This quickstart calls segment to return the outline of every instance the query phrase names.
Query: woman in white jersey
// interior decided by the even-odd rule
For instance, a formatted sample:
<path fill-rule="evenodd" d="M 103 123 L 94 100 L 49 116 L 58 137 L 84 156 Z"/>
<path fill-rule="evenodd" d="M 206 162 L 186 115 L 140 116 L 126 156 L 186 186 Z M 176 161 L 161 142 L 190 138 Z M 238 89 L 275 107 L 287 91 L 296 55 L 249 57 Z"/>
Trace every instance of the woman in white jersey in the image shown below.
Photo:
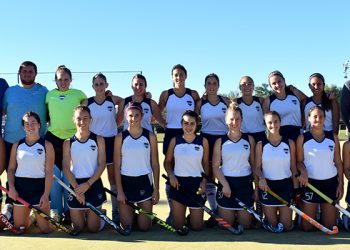
<path fill-rule="evenodd" d="M 187 71 L 183 65 L 179 64 L 173 66 L 171 73 L 173 84 L 173 88 L 163 91 L 160 96 L 159 103 L 159 107 L 161 112 L 165 111 L 166 115 L 166 123 L 165 134 L 163 142 L 163 154 L 166 155 L 170 141 L 174 137 L 178 135 L 182 135 L 183 131 L 181 121 L 183 113 L 187 110 L 191 110 L 194 111 L 196 103 L 199 99 L 197 91 L 186 88 L 185 83 L 187 76 Z M 166 184 L 166 195 L 169 202 L 169 194 L 170 186 L 168 182 Z M 171 223 L 171 210 L 166 222 Z"/>
<path fill-rule="evenodd" d="M 15 200 L 20 197 L 32 205 L 37 206 L 49 215 L 50 209 L 50 201 L 49 196 L 52 185 L 53 178 L 54 154 L 54 150 L 51 143 L 41 138 L 39 134 L 40 126 L 40 118 L 35 112 L 27 112 L 22 119 L 22 123 L 26 136 L 12 146 L 8 170 L 9 197 Z M 30 224 L 29 219 L 30 209 L 19 202 L 15 201 L 13 210 L 14 224 L 15 228 L 28 227 Z M 36 215 L 37 224 L 42 233 L 49 233 L 53 230 L 49 222 L 40 216 Z"/>
<path fill-rule="evenodd" d="M 326 132 L 324 129 L 325 111 L 322 107 L 314 106 L 309 111 L 308 116 L 308 120 L 310 124 L 310 131 L 299 136 L 297 142 L 297 153 L 298 169 L 300 173 L 300 183 L 305 186 L 309 182 L 333 200 L 339 201 L 342 197 L 343 193 L 343 167 L 340 156 L 340 147 L 338 139 L 332 132 Z M 302 190 L 303 211 L 313 218 L 316 217 L 317 208 L 320 204 L 321 212 L 321 223 L 329 229 L 336 225 L 337 209 L 307 187 L 303 187 Z M 304 231 L 309 231 L 313 230 L 313 226 L 306 221 L 302 219 L 301 226 Z"/>
<path fill-rule="evenodd" d="M 255 142 L 253 137 L 241 132 L 241 128 L 243 117 L 242 111 L 236 103 L 232 103 L 226 111 L 226 122 L 228 129 L 228 133 L 215 141 L 213 160 L 213 169 L 214 175 L 219 181 L 222 186 L 218 190 L 216 198 L 218 203 L 220 216 L 226 221 L 231 224 L 234 224 L 236 217 L 239 224 L 246 228 L 250 228 L 252 221 L 252 216 L 246 211 L 236 202 L 235 198 L 239 199 L 249 207 L 253 207 L 254 195 L 252 180 L 252 166 L 254 163 L 254 158 Z"/>
<path fill-rule="evenodd" d="M 261 141 L 266 138 L 264 121 L 262 105 L 265 98 L 253 96 L 254 86 L 254 82 L 252 78 L 248 76 L 242 76 L 239 83 L 239 88 L 241 92 L 241 96 L 235 100 L 239 105 L 242 111 L 244 119 L 242 120 L 242 124 L 241 131 L 250 135 L 254 138 L 255 142 Z"/>
<path fill-rule="evenodd" d="M 281 119 L 279 114 L 275 111 L 270 111 L 264 115 L 264 119 L 267 130 L 267 138 L 257 143 L 256 148 L 256 176 L 259 180 L 259 199 L 263 206 L 263 210 L 266 218 L 270 224 L 276 227 L 278 223 L 282 223 L 285 231 L 289 231 L 293 229 L 292 216 L 292 210 L 288 207 L 269 194 L 266 190 L 270 189 L 276 193 L 286 201 L 290 201 L 293 197 L 293 189 L 296 194 L 299 193 L 298 188 L 298 181 L 296 177 L 297 172 L 296 165 L 295 145 L 294 141 L 285 137 L 280 135 Z"/>
<path fill-rule="evenodd" d="M 110 184 L 110 188 L 112 192 L 116 192 L 116 188 L 113 163 L 114 143 L 115 136 L 117 135 L 116 109 L 115 107 L 117 104 L 120 108 L 123 99 L 118 96 L 106 96 L 106 90 L 109 84 L 108 83 L 105 74 L 99 73 L 93 77 L 92 82 L 92 86 L 95 92 L 95 96 L 89 98 L 83 102 L 83 106 L 84 105 L 88 106 L 91 112 L 92 120 L 90 126 L 90 131 L 94 133 L 103 137 L 105 141 L 106 157 L 106 162 L 108 174 L 108 179 Z M 116 198 L 113 196 L 111 196 L 112 206 L 112 221 L 118 222 L 119 218 L 118 213 L 118 204 Z"/>
<path fill-rule="evenodd" d="M 263 105 L 264 113 L 267 113 L 269 111 L 274 111 L 278 112 L 281 118 L 281 123 L 280 134 L 285 137 L 294 141 L 295 141 L 300 134 L 302 125 L 301 106 L 301 102 L 306 99 L 306 95 L 294 87 L 293 90 L 286 86 L 285 79 L 281 72 L 277 71 L 274 71 L 269 74 L 268 78 L 270 86 L 273 90 L 273 94 L 265 99 Z"/>
<path fill-rule="evenodd" d="M 227 133 L 227 127 L 225 121 L 225 114 L 230 101 L 227 97 L 225 97 L 218 95 L 219 83 L 219 78 L 216 74 L 212 73 L 205 77 L 205 82 L 204 86 L 207 94 L 197 101 L 196 106 L 196 111 L 200 116 L 202 123 L 201 131 L 201 135 L 208 140 L 209 148 L 209 171 L 208 175 L 211 179 L 213 177 L 212 168 L 212 161 L 213 151 L 214 145 L 216 140 Z M 208 201 L 212 210 L 217 210 L 216 197 L 216 187 L 211 181 L 207 181 L 206 193 Z M 205 224 L 209 226 L 215 225 L 213 217 Z"/>
<path fill-rule="evenodd" d="M 126 231 L 130 231 L 133 220 L 133 209 L 125 203 L 126 200 L 132 203 L 136 203 L 139 207 L 148 212 L 152 212 L 153 205 L 157 204 L 159 200 L 159 170 L 157 140 L 155 134 L 146 129 L 141 126 L 141 122 L 143 114 L 141 103 L 136 102 L 130 102 L 126 108 L 126 117 L 128 124 L 128 128 L 116 137 L 115 144 L 114 160 L 116 184 L 117 184 L 118 198 L 120 213 L 120 219 L 122 226 Z M 142 214 L 137 217 L 138 230 L 145 231 L 150 229 L 152 224 L 151 220 Z"/>
<path fill-rule="evenodd" d="M 124 122 L 123 126 L 123 130 L 126 130 L 128 127 L 128 123 L 125 115 L 125 111 L 127 106 L 130 102 L 137 102 L 141 104 L 143 110 L 142 127 L 152 132 L 153 132 L 152 123 L 153 118 L 163 127 L 165 126 L 165 121 L 161 114 L 158 104 L 152 99 L 147 97 L 146 90 L 147 86 L 147 82 L 146 77 L 140 74 L 135 74 L 137 75 L 133 76 L 131 86 L 134 94 L 124 99 L 121 103 L 120 107 L 121 107 L 118 111 L 118 124 Z"/>
<path fill-rule="evenodd" d="M 171 139 L 167 153 L 164 162 L 164 166 L 170 180 L 170 189 L 169 196 L 171 203 L 171 208 L 173 219 L 172 224 L 175 228 L 180 229 L 185 225 L 185 220 L 186 208 L 188 207 L 190 211 L 190 218 L 187 222 L 192 230 L 201 230 L 203 226 L 203 211 L 197 202 L 204 204 L 205 200 L 206 179 L 202 177 L 201 172 L 208 173 L 209 163 L 209 147 L 207 139 L 201 136 L 196 135 L 198 120 L 198 116 L 196 112 L 189 110 L 183 113 L 182 120 L 183 135 L 179 135 Z"/>
<path fill-rule="evenodd" d="M 61 179 L 67 184 L 68 182 L 62 171 L 62 148 L 64 141 L 74 135 L 76 129 L 72 119 L 73 113 L 73 109 L 80 104 L 86 99 L 86 95 L 82 91 L 72 88 L 71 89 L 72 73 L 65 65 L 60 65 L 55 72 L 55 79 L 57 88 L 48 92 L 46 96 L 46 103 L 48 112 L 49 122 L 48 130 L 46 134 L 45 139 L 51 142 L 55 151 L 55 161 L 54 172 L 55 176 Z M 50 196 L 52 201 L 51 205 L 53 214 L 51 215 L 58 219 L 63 217 L 65 222 L 70 223 L 69 213 L 67 205 L 67 192 L 54 180 Z"/>
<path fill-rule="evenodd" d="M 90 109 L 85 106 L 81 105 L 74 108 L 73 120 L 77 131 L 74 136 L 64 142 L 63 149 L 63 170 L 70 184 L 77 196 L 77 198 L 70 194 L 68 196 L 68 204 L 74 228 L 78 231 L 82 231 L 86 225 L 88 232 L 97 232 L 103 228 L 104 222 L 91 210 L 84 205 L 86 200 L 94 206 L 100 209 L 106 197 L 101 178 L 100 178 L 105 168 L 106 164 L 105 158 L 106 158 L 104 138 L 93 133 L 89 129 L 91 118 Z"/>
<path fill-rule="evenodd" d="M 339 104 L 335 98 L 330 99 L 324 91 L 325 87 L 325 80 L 323 76 L 319 73 L 313 73 L 309 78 L 309 87 L 313 94 L 311 97 L 309 97 L 302 103 L 305 120 L 305 130 L 308 131 L 310 130 L 310 124 L 308 121 L 308 114 L 310 109 L 315 106 L 320 106 L 324 108 L 326 112 L 325 114 L 324 129 L 326 131 L 333 131 L 334 135 L 338 135 L 339 129 L 339 123 L 340 115 Z"/>

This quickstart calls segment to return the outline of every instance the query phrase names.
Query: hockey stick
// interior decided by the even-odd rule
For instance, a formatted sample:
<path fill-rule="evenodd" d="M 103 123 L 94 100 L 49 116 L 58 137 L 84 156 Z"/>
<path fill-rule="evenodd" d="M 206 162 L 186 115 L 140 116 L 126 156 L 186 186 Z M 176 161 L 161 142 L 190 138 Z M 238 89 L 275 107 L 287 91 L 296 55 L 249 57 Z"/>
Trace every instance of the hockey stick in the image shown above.
<path fill-rule="evenodd" d="M 334 235 L 338 233 L 338 228 L 337 226 L 333 226 L 333 230 L 331 230 L 319 223 L 308 215 L 297 208 L 292 204 L 289 202 L 288 202 L 282 198 L 277 194 L 270 189 L 269 188 L 267 192 L 270 194 L 282 203 L 284 204 L 297 213 L 302 218 L 307 221 L 314 226 L 323 232 L 329 235 Z"/>
<path fill-rule="evenodd" d="M 220 217 L 219 215 L 209 208 L 199 202 L 193 197 L 189 194 L 185 190 L 180 187 L 179 191 L 190 199 L 196 203 L 207 213 L 211 216 L 224 228 L 230 232 L 236 235 L 239 235 L 243 233 L 243 228 L 239 225 L 237 229 L 233 227 L 227 222 Z M 169 177 L 164 174 L 163 173 L 162 177 L 169 181 Z"/>
<path fill-rule="evenodd" d="M 151 220 L 156 222 L 156 223 L 174 233 L 178 233 L 178 234 L 183 236 L 188 234 L 188 229 L 185 225 L 182 229 L 178 229 L 178 230 L 174 228 L 170 225 L 164 221 L 159 218 L 158 218 L 156 214 L 151 212 L 148 212 L 138 206 L 137 207 L 134 203 L 127 201 L 129 200 L 125 200 L 126 204 L 138 211 L 138 213 L 143 215 L 147 217 Z M 117 197 L 117 194 L 113 192 L 106 188 L 104 188 L 105 191 L 115 197 Z"/>
<path fill-rule="evenodd" d="M 122 235 L 129 235 L 129 233 L 124 230 L 118 225 L 115 223 L 101 211 L 90 203 L 91 202 L 85 201 L 85 206 L 92 210 L 95 214 L 106 222 L 112 227 L 119 233 Z M 77 197 L 74 191 L 61 180 L 54 175 L 54 179 L 64 188 L 71 194 L 75 197 Z"/>
<path fill-rule="evenodd" d="M 270 231 L 274 233 L 281 233 L 283 230 L 283 225 L 282 223 L 278 223 L 277 227 L 273 227 L 266 219 L 262 217 L 255 211 L 251 208 L 246 205 L 246 204 L 236 197 L 234 197 L 235 200 L 242 208 L 255 217 L 255 219 L 256 219 L 262 223 L 262 225 L 265 229 Z M 217 183 L 204 173 L 202 173 L 202 176 L 206 178 L 207 180 L 211 180 L 214 185 L 218 187 L 220 187 L 220 184 Z"/>
<path fill-rule="evenodd" d="M 316 193 L 321 197 L 328 203 L 334 206 L 340 211 L 348 217 L 350 218 L 350 212 L 344 208 L 342 207 L 335 201 L 330 198 L 322 192 L 319 190 L 314 186 L 308 182 L 306 186 L 310 188 L 310 189 Z"/>
<path fill-rule="evenodd" d="M 53 225 L 58 228 L 70 235 L 74 236 L 78 235 L 78 232 L 63 225 L 53 218 L 48 215 L 42 210 L 38 207 L 32 205 L 27 202 L 18 196 L 16 199 L 17 201 L 21 203 L 25 206 L 29 208 L 34 210 L 38 214 Z M 0 189 L 8 194 L 9 192 L 7 189 L 0 185 Z"/>
<path fill-rule="evenodd" d="M 4 225 L 6 227 L 13 233 L 18 235 L 24 233 L 24 229 L 20 229 L 18 230 L 7 218 L 4 214 L 0 213 L 0 220 Z"/>

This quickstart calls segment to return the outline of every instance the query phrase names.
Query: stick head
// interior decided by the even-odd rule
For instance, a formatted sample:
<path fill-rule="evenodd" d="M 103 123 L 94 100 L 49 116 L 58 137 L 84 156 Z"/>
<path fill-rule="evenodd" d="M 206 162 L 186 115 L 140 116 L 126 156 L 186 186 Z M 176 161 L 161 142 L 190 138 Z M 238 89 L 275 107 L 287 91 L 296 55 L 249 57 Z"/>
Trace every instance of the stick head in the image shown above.
<path fill-rule="evenodd" d="M 337 226 L 333 226 L 333 231 L 326 233 L 329 235 L 334 235 L 338 234 L 338 227 Z"/>

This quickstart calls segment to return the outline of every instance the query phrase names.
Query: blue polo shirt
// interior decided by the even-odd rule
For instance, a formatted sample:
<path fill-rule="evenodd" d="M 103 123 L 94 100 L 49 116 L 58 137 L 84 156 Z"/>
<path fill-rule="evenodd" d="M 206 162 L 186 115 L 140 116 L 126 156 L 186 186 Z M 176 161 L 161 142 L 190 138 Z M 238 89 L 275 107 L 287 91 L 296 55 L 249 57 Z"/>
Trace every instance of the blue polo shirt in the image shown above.
<path fill-rule="evenodd" d="M 25 133 L 21 122 L 23 115 L 27 112 L 32 111 L 38 114 L 41 120 L 40 136 L 44 137 L 47 127 L 47 111 L 45 102 L 45 98 L 48 91 L 47 88 L 38 83 L 37 83 L 31 88 L 25 88 L 19 85 L 12 86 L 7 89 L 4 96 L 3 101 L 3 109 L 7 115 L 4 132 L 4 140 L 11 143 L 15 143 L 25 136 Z"/>

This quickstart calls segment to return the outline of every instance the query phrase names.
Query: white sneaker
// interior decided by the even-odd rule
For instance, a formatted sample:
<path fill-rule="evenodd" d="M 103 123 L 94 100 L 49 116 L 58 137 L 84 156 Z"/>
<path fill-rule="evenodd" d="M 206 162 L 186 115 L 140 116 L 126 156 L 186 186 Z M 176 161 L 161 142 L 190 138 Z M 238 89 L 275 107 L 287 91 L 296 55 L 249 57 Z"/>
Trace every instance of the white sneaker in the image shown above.
<path fill-rule="evenodd" d="M 61 218 L 61 215 L 60 217 L 59 213 L 57 209 L 51 209 L 50 212 L 50 217 L 55 219 L 56 221 L 60 222 Z"/>
<path fill-rule="evenodd" d="M 11 204 L 5 204 L 4 208 L 3 208 L 1 213 L 8 219 L 6 220 L 10 220 L 12 218 L 13 212 L 13 205 Z"/>

